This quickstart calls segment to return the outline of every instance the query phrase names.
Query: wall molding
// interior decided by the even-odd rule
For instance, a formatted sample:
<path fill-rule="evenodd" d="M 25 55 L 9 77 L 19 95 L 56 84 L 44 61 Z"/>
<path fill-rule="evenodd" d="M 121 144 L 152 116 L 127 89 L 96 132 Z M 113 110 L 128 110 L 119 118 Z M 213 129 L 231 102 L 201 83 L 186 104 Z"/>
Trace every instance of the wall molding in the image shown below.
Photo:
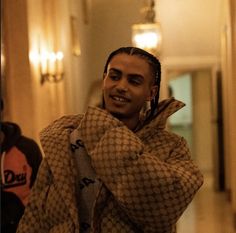
<path fill-rule="evenodd" d="M 172 56 L 168 57 L 165 57 L 161 62 L 163 66 L 164 69 L 169 70 L 188 70 L 210 69 L 208 68 L 213 69 L 220 70 L 220 66 L 221 62 L 220 58 L 216 56 L 184 56 L 178 57 L 174 56 L 170 57 Z"/>

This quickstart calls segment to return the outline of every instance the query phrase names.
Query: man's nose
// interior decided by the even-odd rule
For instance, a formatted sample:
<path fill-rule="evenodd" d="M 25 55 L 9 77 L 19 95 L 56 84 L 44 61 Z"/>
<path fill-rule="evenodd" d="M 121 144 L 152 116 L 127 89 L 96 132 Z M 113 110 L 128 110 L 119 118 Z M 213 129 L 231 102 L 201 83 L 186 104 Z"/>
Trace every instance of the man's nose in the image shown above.
<path fill-rule="evenodd" d="M 116 90 L 123 91 L 127 91 L 128 89 L 128 85 L 127 80 L 123 77 L 122 77 L 117 84 L 116 88 L 118 89 Z"/>

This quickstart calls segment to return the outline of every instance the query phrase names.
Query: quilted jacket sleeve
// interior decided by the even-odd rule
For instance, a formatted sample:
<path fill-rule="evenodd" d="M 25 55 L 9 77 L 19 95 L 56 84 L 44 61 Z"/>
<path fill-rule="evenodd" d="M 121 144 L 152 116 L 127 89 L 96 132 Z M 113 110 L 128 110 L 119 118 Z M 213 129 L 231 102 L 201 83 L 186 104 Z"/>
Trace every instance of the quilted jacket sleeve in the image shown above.
<path fill-rule="evenodd" d="M 56 183 L 55 182 L 46 158 L 44 158 L 41 164 L 36 181 L 32 189 L 32 190 L 28 205 L 26 206 L 24 214 L 20 221 L 18 226 L 17 233 L 44 233 L 51 232 L 49 233 L 70 232 L 75 232 L 75 226 L 67 207 L 63 199 Z"/>
<path fill-rule="evenodd" d="M 50 184 L 50 180 L 51 180 L 47 162 L 44 158 L 40 166 L 37 178 L 31 192 L 31 194 L 28 205 L 26 206 L 24 214 L 18 226 L 17 233 L 41 232 L 47 232 L 46 227 L 46 215 L 44 211 L 45 210 L 44 206 L 46 197 Z"/>
<path fill-rule="evenodd" d="M 121 126 L 115 122 L 112 126 L 104 121 L 102 130 L 98 127 L 93 128 L 97 133 L 93 132 L 98 136 L 92 140 L 88 130 L 84 132 L 83 140 L 92 159 L 92 164 L 98 175 L 107 187 L 113 194 L 119 204 L 133 222 L 141 229 L 145 232 L 170 232 L 173 226 L 191 201 L 194 195 L 202 184 L 203 180 L 202 176 L 198 169 L 190 159 L 185 141 L 180 138 L 174 146 L 168 160 L 164 161 L 160 160 L 157 156 L 146 150 L 146 146 L 142 142 L 136 135 L 125 126 Z M 86 117 L 82 124 L 86 129 Z"/>
<path fill-rule="evenodd" d="M 70 132 L 77 126 L 79 119 L 77 116 L 66 116 L 68 117 L 63 117 L 55 121 L 41 132 L 41 141 L 45 154 L 37 175 L 37 178 L 33 186 L 28 205 L 26 206 L 24 214 L 19 224 L 17 233 L 42 233 L 77 232 L 79 231 L 74 230 L 79 228 L 77 218 L 77 208 L 74 193 L 75 187 L 74 182 L 77 182 L 74 179 L 74 166 L 69 151 L 69 145 L 68 140 Z"/>

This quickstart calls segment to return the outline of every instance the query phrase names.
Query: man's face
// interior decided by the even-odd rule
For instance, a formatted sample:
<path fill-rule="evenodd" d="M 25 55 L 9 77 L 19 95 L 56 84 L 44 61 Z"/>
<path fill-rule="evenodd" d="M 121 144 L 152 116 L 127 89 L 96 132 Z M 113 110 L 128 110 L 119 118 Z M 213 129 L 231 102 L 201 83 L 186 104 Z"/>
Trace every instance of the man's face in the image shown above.
<path fill-rule="evenodd" d="M 110 62 L 107 69 L 107 72 L 104 76 L 103 87 L 103 93 L 104 97 L 105 107 L 107 111 L 121 119 L 125 118 L 134 119 L 138 119 L 140 111 L 144 105 L 145 101 L 150 101 L 155 95 L 158 87 L 153 85 L 153 77 L 150 66 L 146 60 L 136 55 L 129 55 L 124 53 L 120 53 L 122 54 L 115 55 Z"/>

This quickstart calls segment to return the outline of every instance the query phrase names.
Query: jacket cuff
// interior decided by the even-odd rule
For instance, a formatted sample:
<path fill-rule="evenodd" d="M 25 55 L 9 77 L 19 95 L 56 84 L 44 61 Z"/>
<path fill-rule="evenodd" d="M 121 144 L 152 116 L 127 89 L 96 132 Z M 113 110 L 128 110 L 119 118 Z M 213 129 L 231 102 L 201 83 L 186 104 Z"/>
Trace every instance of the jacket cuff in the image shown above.
<path fill-rule="evenodd" d="M 109 113 L 105 110 L 97 107 L 88 107 L 88 109 L 85 114 L 79 126 L 79 129 L 81 133 L 82 141 L 83 141 L 88 152 L 90 152 L 99 141 L 106 132 L 107 131 L 114 128 L 119 127 L 124 125 L 123 123 L 114 117 Z"/>

